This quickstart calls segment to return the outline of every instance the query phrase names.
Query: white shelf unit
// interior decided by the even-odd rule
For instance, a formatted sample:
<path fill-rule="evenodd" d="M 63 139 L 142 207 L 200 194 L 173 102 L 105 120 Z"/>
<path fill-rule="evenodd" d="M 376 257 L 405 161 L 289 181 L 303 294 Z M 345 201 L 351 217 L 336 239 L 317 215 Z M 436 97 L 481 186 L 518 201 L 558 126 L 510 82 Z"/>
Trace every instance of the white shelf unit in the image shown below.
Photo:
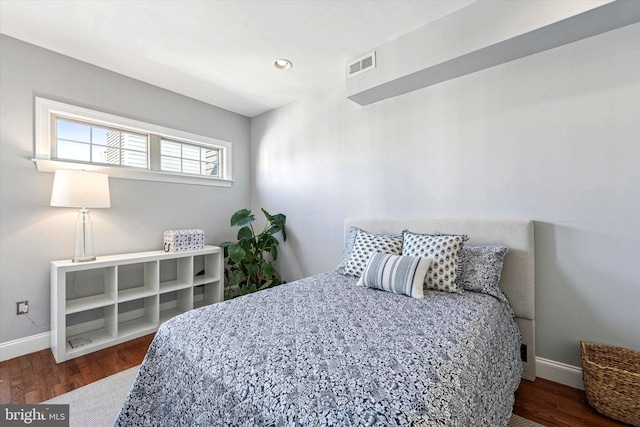
<path fill-rule="evenodd" d="M 155 332 L 165 320 L 197 307 L 223 301 L 223 250 L 216 246 L 206 246 L 201 250 L 171 253 L 155 251 L 97 257 L 96 261 L 77 263 L 68 260 L 51 262 L 51 350 L 57 363 Z M 161 303 L 161 295 L 167 300 Z"/>

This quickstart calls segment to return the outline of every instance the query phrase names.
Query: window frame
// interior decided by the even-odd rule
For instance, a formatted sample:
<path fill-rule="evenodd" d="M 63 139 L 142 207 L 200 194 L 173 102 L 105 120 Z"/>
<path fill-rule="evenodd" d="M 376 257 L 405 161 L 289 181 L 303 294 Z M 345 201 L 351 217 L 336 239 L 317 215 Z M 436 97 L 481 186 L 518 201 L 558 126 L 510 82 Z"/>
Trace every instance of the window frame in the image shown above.
<path fill-rule="evenodd" d="M 66 169 L 85 170 L 106 173 L 111 177 L 129 179 L 225 187 L 230 187 L 232 183 L 232 146 L 230 142 L 165 127 L 69 104 L 35 96 L 35 156 L 33 159 L 39 172 L 54 172 L 58 169 Z M 149 135 L 148 152 L 148 169 L 52 158 L 52 154 L 55 147 L 55 123 L 56 117 L 64 118 L 141 134 Z M 160 142 L 163 138 L 182 143 L 219 149 L 219 161 L 220 175 L 217 177 L 161 171 L 159 163 L 160 155 Z"/>

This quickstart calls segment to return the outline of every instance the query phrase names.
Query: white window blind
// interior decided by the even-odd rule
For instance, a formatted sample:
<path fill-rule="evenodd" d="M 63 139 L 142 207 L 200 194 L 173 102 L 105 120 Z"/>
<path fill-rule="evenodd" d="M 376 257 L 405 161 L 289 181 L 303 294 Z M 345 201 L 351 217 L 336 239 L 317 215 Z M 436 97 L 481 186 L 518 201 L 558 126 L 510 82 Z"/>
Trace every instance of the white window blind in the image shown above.
<path fill-rule="evenodd" d="M 160 152 L 161 156 L 161 170 L 171 172 L 200 175 L 211 176 L 218 177 L 220 172 L 220 166 L 219 162 L 220 156 L 220 149 L 178 142 L 166 139 L 162 139 Z"/>

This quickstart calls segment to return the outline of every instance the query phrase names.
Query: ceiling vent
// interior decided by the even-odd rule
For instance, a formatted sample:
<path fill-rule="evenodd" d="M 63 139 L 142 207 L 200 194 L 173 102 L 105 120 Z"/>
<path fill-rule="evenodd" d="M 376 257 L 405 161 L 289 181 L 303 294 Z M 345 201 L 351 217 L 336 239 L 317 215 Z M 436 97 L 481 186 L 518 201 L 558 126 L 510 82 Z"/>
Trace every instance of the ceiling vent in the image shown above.
<path fill-rule="evenodd" d="M 347 77 L 350 78 L 369 70 L 376 68 L 375 51 L 373 51 L 364 56 L 357 59 L 347 64 Z"/>

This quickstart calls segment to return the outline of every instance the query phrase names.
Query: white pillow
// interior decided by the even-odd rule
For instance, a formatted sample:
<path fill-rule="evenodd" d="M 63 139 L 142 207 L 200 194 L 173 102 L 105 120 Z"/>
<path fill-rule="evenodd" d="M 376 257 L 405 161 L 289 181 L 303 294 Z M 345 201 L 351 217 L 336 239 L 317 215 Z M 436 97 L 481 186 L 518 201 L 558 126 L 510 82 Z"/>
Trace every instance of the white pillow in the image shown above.
<path fill-rule="evenodd" d="M 421 257 L 401 256 L 377 252 L 372 252 L 368 260 L 367 265 L 357 284 L 357 285 L 391 292 L 405 295 L 420 299 L 424 299 L 424 279 L 433 259 Z"/>

